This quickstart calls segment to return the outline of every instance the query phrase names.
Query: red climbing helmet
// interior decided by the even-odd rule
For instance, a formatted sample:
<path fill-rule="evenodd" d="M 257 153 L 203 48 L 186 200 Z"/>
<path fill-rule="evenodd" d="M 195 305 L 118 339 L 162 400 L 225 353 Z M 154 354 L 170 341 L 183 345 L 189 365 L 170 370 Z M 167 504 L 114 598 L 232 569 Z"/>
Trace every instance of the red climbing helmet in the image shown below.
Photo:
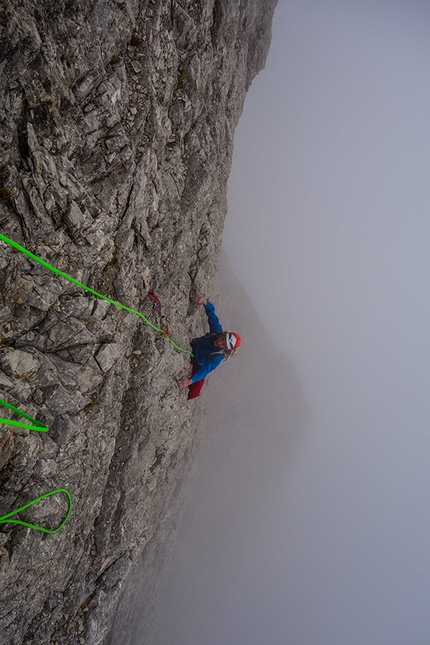
<path fill-rule="evenodd" d="M 241 344 L 241 338 L 239 334 L 230 332 L 226 332 L 226 342 L 227 348 L 228 350 L 237 349 Z"/>

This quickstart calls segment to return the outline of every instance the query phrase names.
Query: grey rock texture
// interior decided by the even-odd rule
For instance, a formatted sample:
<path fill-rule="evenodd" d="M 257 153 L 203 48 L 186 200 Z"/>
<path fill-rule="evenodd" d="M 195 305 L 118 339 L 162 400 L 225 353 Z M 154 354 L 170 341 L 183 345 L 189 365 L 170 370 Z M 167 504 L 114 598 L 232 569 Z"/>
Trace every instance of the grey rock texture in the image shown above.
<path fill-rule="evenodd" d="M 270 41 L 270 26 L 276 0 L 38 0 L 4 1 L 0 9 L 0 231 L 83 283 L 147 315 L 157 326 L 161 323 L 145 293 L 152 287 L 163 301 L 174 341 L 186 349 L 189 339 L 204 332 L 202 313 L 189 305 L 189 293 L 207 293 L 216 267 L 226 209 L 226 184 L 230 168 L 234 132 L 251 79 L 263 67 Z M 203 423 L 205 396 L 191 407 L 174 382 L 187 371 L 188 360 L 138 317 L 91 296 L 0 242 L 0 397 L 51 427 L 48 435 L 0 425 L 0 516 L 53 488 L 68 488 L 73 498 L 73 511 L 63 530 L 51 536 L 20 527 L 0 525 L 0 645 L 38 644 L 97 645 L 106 641 L 115 609 L 134 564 L 151 541 L 160 538 L 183 494 L 184 485 Z M 65 513 L 64 499 L 53 497 L 21 514 L 21 518 L 55 528 Z"/>

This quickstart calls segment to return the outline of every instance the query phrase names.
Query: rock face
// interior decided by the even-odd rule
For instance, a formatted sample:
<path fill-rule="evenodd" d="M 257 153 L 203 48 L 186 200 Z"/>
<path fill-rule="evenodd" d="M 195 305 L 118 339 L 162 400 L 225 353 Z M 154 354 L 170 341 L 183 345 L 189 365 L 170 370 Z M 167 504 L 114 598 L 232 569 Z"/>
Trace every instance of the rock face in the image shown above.
<path fill-rule="evenodd" d="M 230 168 L 234 132 L 251 79 L 263 67 L 270 41 L 270 26 L 276 0 L 37 0 L 5 1 L 0 10 L 0 232 L 93 289 L 144 313 L 158 327 L 161 321 L 145 294 L 152 287 L 164 304 L 173 340 L 185 349 L 189 339 L 204 332 L 203 317 L 189 302 L 189 293 L 207 293 L 218 257 L 226 208 L 226 184 Z M 135 562 L 169 522 L 179 501 L 203 420 L 205 395 L 191 407 L 174 382 L 188 371 L 188 359 L 134 315 L 86 293 L 0 241 L 0 397 L 50 426 L 47 435 L 0 425 L 0 516 L 57 487 L 70 490 L 74 510 L 64 528 L 53 536 L 9 524 L 0 524 L 0 645 L 37 644 L 103 644 L 107 639 L 114 611 Z M 22 512 L 21 519 L 53 528 L 66 512 L 60 495 Z"/>

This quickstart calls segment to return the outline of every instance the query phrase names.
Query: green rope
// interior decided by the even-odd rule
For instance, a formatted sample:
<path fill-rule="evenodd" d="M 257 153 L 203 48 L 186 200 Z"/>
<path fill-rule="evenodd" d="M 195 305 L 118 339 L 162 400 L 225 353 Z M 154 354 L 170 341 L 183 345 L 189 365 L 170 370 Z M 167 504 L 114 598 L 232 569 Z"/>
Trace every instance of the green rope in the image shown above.
<path fill-rule="evenodd" d="M 65 524 L 70 514 L 72 506 L 72 499 L 70 493 L 65 489 L 56 489 L 41 496 L 29 502 L 23 506 L 5 515 L 0 517 L 0 523 L 8 523 L 17 524 L 49 534 L 53 534 L 59 531 Z M 68 500 L 68 508 L 65 516 L 59 525 L 54 529 L 49 529 L 17 519 L 8 519 L 42 500 L 57 493 L 62 493 L 66 495 Z"/>
<path fill-rule="evenodd" d="M 65 524 L 70 514 L 72 505 L 72 499 L 70 493 L 65 489 L 58 489 L 47 493 L 35 499 L 21 507 L 5 515 L 0 517 L 0 523 L 11 523 L 20 525 L 46 533 L 53 534 L 59 531 Z M 38 502 L 57 493 L 64 493 L 68 499 L 68 508 L 65 516 L 56 529 L 49 529 L 23 521 L 14 519 L 8 519 Z M 171 344 L 179 351 L 193 356 L 192 352 L 181 348 L 173 342 L 171 338 L 161 329 L 152 324 L 141 312 L 128 307 L 101 294 L 76 280 L 67 274 L 46 262 L 15 242 L 0 233 L 0 240 L 1 240 L 24 254 L 36 262 L 88 292 L 120 308 L 137 315 L 143 319 L 146 324 L 154 330 L 164 335 Z M 35 431 L 44 432 L 48 432 L 48 427 L 34 419 L 0 398 L 0 405 L 4 406 L 28 420 L 32 424 L 27 424 L 13 420 L 0 418 L 0 423 L 2 423 Z"/>
<path fill-rule="evenodd" d="M 173 342 L 169 336 L 161 329 L 152 324 L 142 313 L 126 306 L 105 296 L 76 280 L 72 277 L 46 262 L 15 242 L 0 233 L 0 239 L 29 257 L 33 260 L 57 274 L 81 288 L 106 301 L 129 312 L 136 314 L 143 319 L 146 324 L 154 330 L 164 335 L 171 344 L 179 351 L 193 356 L 192 352 L 181 348 Z"/>
<path fill-rule="evenodd" d="M 57 489 L 41 496 L 35 499 L 23 506 L 0 517 L 0 523 L 11 523 L 20 525 L 40 531 L 51 534 L 55 533 L 62 528 L 70 515 L 72 504 L 72 499 L 70 493 L 64 489 Z M 8 519 L 41 500 L 57 493 L 64 493 L 68 499 L 68 507 L 66 515 L 57 528 L 51 530 L 20 520 Z M 34 425 L 24 423 L 8 419 L 0 418 L 0 423 L 19 427 L 34 431 L 43 432 L 48 432 L 49 428 L 45 425 L 33 418 L 4 400 L 0 398 L 0 405 L 9 409 L 23 417 L 34 424 Z"/>
<path fill-rule="evenodd" d="M 23 417 L 34 424 L 34 425 L 27 424 L 20 422 L 8 419 L 0 418 L 0 423 L 19 427 L 24 428 L 30 430 L 41 432 L 48 432 L 48 427 L 25 413 L 20 410 L 4 400 L 0 399 L 0 405 L 5 407 L 9 409 Z"/>

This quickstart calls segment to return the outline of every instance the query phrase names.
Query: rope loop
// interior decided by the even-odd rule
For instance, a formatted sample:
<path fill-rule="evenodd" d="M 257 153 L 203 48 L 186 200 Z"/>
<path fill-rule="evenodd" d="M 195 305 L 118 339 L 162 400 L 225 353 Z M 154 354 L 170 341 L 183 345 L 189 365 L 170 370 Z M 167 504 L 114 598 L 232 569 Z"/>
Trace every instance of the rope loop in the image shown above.
<path fill-rule="evenodd" d="M 56 489 L 45 494 L 29 502 L 23 506 L 8 513 L 0 517 L 0 524 L 5 523 L 11 523 L 20 525 L 49 534 L 53 534 L 59 531 L 65 524 L 70 514 L 72 506 L 72 499 L 70 493 L 65 489 Z M 9 519 L 20 512 L 46 498 L 57 493 L 62 493 L 66 495 L 68 500 L 68 508 L 65 516 L 56 529 L 47 529 L 43 527 L 17 519 Z M 0 418 L 0 423 L 39 432 L 49 432 L 48 427 L 2 399 L 0 399 L 0 405 L 7 408 L 31 422 L 31 424 L 19 422 L 9 419 Z"/>
<path fill-rule="evenodd" d="M 14 510 L 0 517 L 0 524 L 7 523 L 20 525 L 49 534 L 55 534 L 64 526 L 70 514 L 72 506 L 72 499 L 70 493 L 65 489 L 56 489 L 38 497 L 17 509 Z M 10 519 L 10 518 L 42 500 L 58 493 L 62 493 L 66 495 L 68 503 L 67 511 L 65 516 L 58 526 L 54 529 L 48 529 L 44 527 L 17 519 Z"/>

